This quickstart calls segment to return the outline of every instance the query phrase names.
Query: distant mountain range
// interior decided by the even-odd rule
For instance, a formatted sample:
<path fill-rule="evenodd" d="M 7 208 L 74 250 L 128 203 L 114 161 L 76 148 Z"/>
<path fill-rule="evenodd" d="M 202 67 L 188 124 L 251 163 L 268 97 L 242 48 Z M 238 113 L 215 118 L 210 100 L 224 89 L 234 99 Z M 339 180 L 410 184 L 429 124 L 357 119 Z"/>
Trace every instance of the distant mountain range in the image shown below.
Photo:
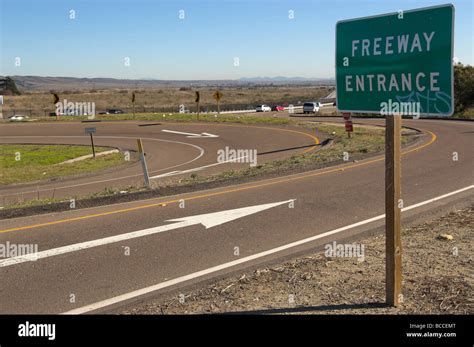
<path fill-rule="evenodd" d="M 20 91 L 52 91 L 92 90 L 109 89 L 131 89 L 129 88 L 143 89 L 169 87 L 225 87 L 264 84 L 282 85 L 287 84 L 322 85 L 335 85 L 334 79 L 294 77 L 285 77 L 281 76 L 273 77 L 248 77 L 235 80 L 174 80 L 143 79 L 138 80 L 106 78 L 91 78 L 57 77 L 24 76 L 9 76 L 15 81 L 16 85 Z"/>
<path fill-rule="evenodd" d="M 277 76 L 275 77 L 244 77 L 239 79 L 240 81 L 259 82 L 320 82 L 322 81 L 331 82 L 335 83 L 333 78 L 317 78 L 295 77 L 291 77 Z"/>

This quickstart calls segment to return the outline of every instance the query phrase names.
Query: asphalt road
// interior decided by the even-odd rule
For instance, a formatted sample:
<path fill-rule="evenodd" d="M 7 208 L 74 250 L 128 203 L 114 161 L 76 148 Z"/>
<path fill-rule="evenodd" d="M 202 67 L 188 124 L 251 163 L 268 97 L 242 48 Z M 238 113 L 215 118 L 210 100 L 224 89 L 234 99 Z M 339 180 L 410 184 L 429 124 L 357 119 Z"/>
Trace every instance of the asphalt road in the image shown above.
<path fill-rule="evenodd" d="M 172 173 L 165 177 L 159 178 L 162 184 L 168 184 L 184 177 L 188 177 L 194 172 L 199 175 L 207 175 L 231 169 L 236 169 L 250 165 L 241 163 L 217 163 L 217 151 L 227 146 L 231 149 L 256 149 L 258 154 L 258 163 L 279 159 L 315 149 L 314 145 L 318 143 L 318 137 L 304 129 L 292 127 L 275 127 L 217 124 L 187 124 L 127 121 L 123 122 L 79 123 L 38 123 L 6 124 L 0 125 L 0 143 L 73 144 L 90 146 L 90 136 L 84 134 L 84 128 L 92 126 L 96 128 L 94 142 L 96 146 L 111 146 L 124 151 L 137 151 L 137 138 L 143 139 L 150 177 Z M 59 198 L 67 198 L 77 196 L 86 196 L 100 191 L 107 187 L 123 188 L 131 185 L 136 186 L 143 185 L 144 180 L 141 164 L 136 161 L 129 165 L 79 177 L 71 177 L 49 182 L 34 182 L 0 187 L 0 204 L 20 202 L 34 199 Z M 193 138 L 180 132 L 193 134 L 210 133 L 219 137 Z M 176 131 L 181 133 L 171 133 L 166 131 Z M 186 171 L 181 174 L 175 171 Z"/>
<path fill-rule="evenodd" d="M 377 157 L 336 167 L 223 188 L 149 200 L 0 221 L 0 244 L 36 244 L 45 257 L 34 261 L 11 262 L 0 259 L 0 313 L 62 313 L 107 312 L 168 290 L 179 290 L 189 285 L 247 267 L 306 251 L 324 243 L 358 235 L 383 225 L 384 199 L 384 157 Z M 423 130 L 425 135 L 421 143 L 404 151 L 402 167 L 402 196 L 405 208 L 464 188 L 462 192 L 412 208 L 402 214 L 405 222 L 474 200 L 474 123 L 424 120 L 406 120 L 403 124 Z M 100 245 L 101 241 L 86 242 L 180 222 L 164 231 Z M 307 144 L 309 139 L 285 140 L 286 136 L 270 138 L 271 143 L 255 142 L 268 150 Z M 277 205 L 217 215 L 187 219 L 183 222 L 168 220 L 278 202 Z M 316 236 L 342 227 L 324 238 Z M 379 120 L 363 120 L 362 123 L 379 124 Z M 221 146 L 227 144 L 227 137 L 220 137 Z M 313 238 L 300 243 L 289 244 L 307 238 Z M 78 247 L 58 248 L 80 243 Z M 215 127 L 217 134 L 226 130 Z M 458 156 L 458 161 L 453 160 L 454 151 Z M 296 199 L 292 208 L 289 199 Z M 167 165 L 175 163 L 171 157 Z"/>

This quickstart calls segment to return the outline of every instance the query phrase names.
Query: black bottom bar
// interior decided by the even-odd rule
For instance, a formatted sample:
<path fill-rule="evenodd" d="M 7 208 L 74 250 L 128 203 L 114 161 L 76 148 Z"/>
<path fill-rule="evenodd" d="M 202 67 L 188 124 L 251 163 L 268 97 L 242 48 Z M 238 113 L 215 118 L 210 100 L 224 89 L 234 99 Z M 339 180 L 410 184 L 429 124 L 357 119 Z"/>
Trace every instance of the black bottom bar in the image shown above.
<path fill-rule="evenodd" d="M 172 339 L 174 344 L 187 340 L 193 345 L 201 341 L 207 343 L 215 341 L 222 345 L 233 342 L 253 346 L 257 340 L 263 340 L 267 346 L 271 341 L 282 343 L 282 337 L 291 339 L 291 346 L 297 346 L 299 341 L 316 345 L 370 345 L 385 346 L 412 345 L 473 346 L 473 316 L 345 316 L 339 315 L 333 316 L 313 315 L 309 316 L 287 315 L 228 315 L 188 316 L 125 316 L 105 315 L 83 316 L 0 316 L 0 347 L 29 345 L 42 346 L 96 345 L 103 342 L 110 346 L 116 343 L 123 345 L 129 343 L 133 346 L 141 345 L 146 341 L 146 345 L 160 345 Z M 40 333 L 44 336 L 19 336 Z M 54 324 L 54 330 L 49 326 L 43 324 Z"/>

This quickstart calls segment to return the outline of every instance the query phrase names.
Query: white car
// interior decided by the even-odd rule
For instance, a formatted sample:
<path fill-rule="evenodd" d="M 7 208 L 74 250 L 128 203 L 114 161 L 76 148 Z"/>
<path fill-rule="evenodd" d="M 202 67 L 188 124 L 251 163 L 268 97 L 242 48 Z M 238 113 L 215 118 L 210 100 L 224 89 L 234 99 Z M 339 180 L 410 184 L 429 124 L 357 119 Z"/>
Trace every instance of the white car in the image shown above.
<path fill-rule="evenodd" d="M 271 112 L 271 107 L 267 105 L 260 105 L 256 107 L 256 112 Z"/>
<path fill-rule="evenodd" d="M 319 112 L 321 105 L 319 102 L 305 102 L 303 105 L 303 112 L 304 114 L 309 113 L 315 113 Z"/>
<path fill-rule="evenodd" d="M 24 121 L 28 119 L 30 117 L 23 115 L 12 115 L 14 116 L 10 116 L 9 119 L 11 121 Z"/>

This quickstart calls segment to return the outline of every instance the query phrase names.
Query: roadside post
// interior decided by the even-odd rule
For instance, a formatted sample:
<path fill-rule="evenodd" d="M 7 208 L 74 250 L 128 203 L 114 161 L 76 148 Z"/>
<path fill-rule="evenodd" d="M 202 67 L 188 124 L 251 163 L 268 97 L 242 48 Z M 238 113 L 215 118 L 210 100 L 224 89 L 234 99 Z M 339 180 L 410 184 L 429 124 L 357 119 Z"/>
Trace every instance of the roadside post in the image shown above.
<path fill-rule="evenodd" d="M 54 105 L 57 106 L 55 105 L 59 102 L 59 98 L 57 94 L 56 93 L 52 93 L 53 97 L 53 105 Z M 58 116 L 59 116 L 56 110 L 55 112 L 56 116 L 56 120 L 58 120 Z"/>
<path fill-rule="evenodd" d="M 199 115 L 200 111 L 199 104 L 200 98 L 200 94 L 197 90 L 195 93 L 195 98 L 197 114 L 197 119 L 199 122 Z"/>
<path fill-rule="evenodd" d="M 223 94 L 217 90 L 216 90 L 214 94 L 213 93 L 213 98 L 216 100 L 217 104 L 218 115 L 219 113 L 220 115 L 220 99 L 222 98 Z"/>
<path fill-rule="evenodd" d="M 4 105 L 3 95 L 0 95 L 0 119 L 3 119 L 3 103 Z"/>
<path fill-rule="evenodd" d="M 350 137 L 351 139 L 351 132 L 353 132 L 353 124 L 351 118 L 351 113 L 344 112 L 343 115 L 345 122 L 345 129 L 347 133 L 349 139 Z"/>
<path fill-rule="evenodd" d="M 135 97 L 136 99 L 135 94 L 135 92 L 132 92 L 132 97 L 131 97 L 133 112 L 133 117 L 135 120 Z"/>
<path fill-rule="evenodd" d="M 338 111 L 343 112 L 346 123 L 346 129 L 351 128 L 350 113 L 374 113 L 385 117 L 385 209 L 386 261 L 386 303 L 391 306 L 398 306 L 403 303 L 402 278 L 401 211 L 403 207 L 403 201 L 401 197 L 401 137 L 402 115 L 417 119 L 422 115 L 449 117 L 454 113 L 453 65 L 454 6 L 449 4 L 367 17 L 339 21 L 336 25 L 336 103 Z M 349 113 L 347 120 L 345 113 Z"/>
<path fill-rule="evenodd" d="M 150 187 L 150 183 L 148 170 L 146 161 L 145 154 L 143 146 L 142 139 L 140 138 L 138 139 L 137 140 L 138 150 L 140 158 L 144 175 L 144 180 L 146 187 Z"/>
<path fill-rule="evenodd" d="M 401 208 L 400 204 L 401 200 L 401 122 L 402 124 L 401 114 L 386 116 L 385 143 L 385 209 L 386 231 L 386 303 L 392 306 L 398 306 L 403 302 L 402 285 L 402 255 L 401 232 Z"/>
<path fill-rule="evenodd" d="M 96 129 L 95 127 L 91 127 L 89 128 L 85 128 L 85 132 L 86 136 L 88 134 L 90 135 L 92 151 L 93 153 L 93 158 L 95 158 L 96 157 L 94 144 L 93 135 L 95 132 L 96 134 Z"/>

